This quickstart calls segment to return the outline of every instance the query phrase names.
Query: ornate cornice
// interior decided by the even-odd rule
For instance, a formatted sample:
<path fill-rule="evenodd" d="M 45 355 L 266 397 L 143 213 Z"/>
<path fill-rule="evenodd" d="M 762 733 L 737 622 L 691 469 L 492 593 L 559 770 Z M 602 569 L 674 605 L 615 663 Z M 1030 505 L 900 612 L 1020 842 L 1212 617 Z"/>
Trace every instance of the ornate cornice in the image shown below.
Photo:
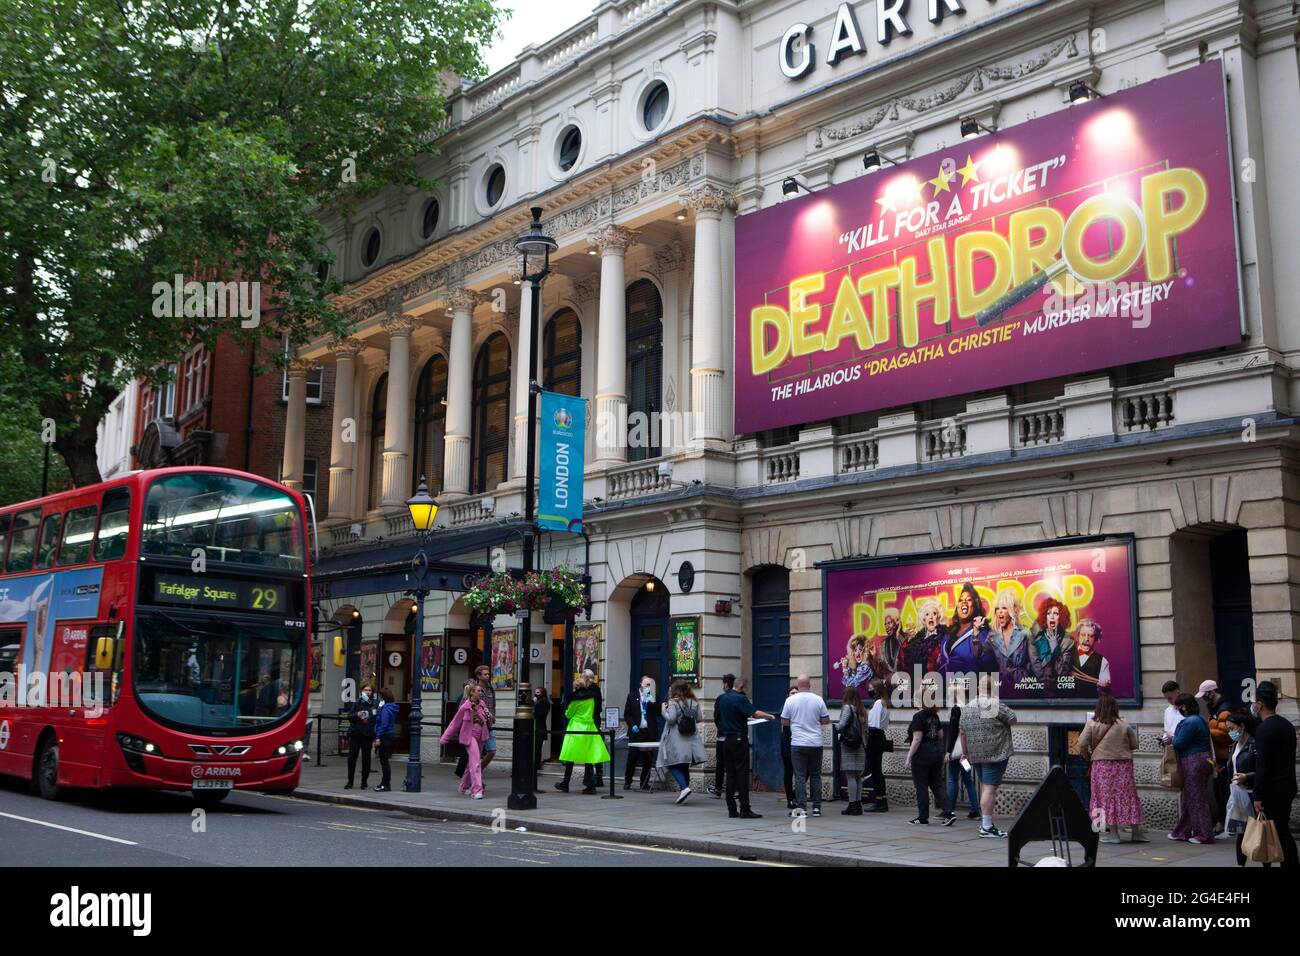
<path fill-rule="evenodd" d="M 691 260 L 692 250 L 677 239 L 668 244 L 657 248 L 654 255 L 656 268 L 661 277 L 685 267 Z"/>
<path fill-rule="evenodd" d="M 988 67 L 980 66 L 962 75 L 943 88 L 924 96 L 895 96 L 854 123 L 828 128 L 818 128 L 813 143 L 814 148 L 822 148 L 825 144 L 822 137 L 834 141 L 846 140 L 870 131 L 884 120 L 897 121 L 903 109 L 919 115 L 950 103 L 969 89 L 974 92 L 983 92 L 987 83 L 999 83 L 1019 79 L 1044 69 L 1064 52 L 1066 60 L 1079 56 L 1078 41 L 1074 34 L 1070 34 L 1031 57 L 1015 64 Z"/>

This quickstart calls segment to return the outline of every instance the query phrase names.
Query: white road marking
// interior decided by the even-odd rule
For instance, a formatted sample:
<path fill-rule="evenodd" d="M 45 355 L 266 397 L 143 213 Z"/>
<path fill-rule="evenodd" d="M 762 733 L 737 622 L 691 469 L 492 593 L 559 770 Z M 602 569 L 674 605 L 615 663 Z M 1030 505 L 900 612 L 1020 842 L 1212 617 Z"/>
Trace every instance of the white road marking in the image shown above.
<path fill-rule="evenodd" d="M 139 846 L 137 842 L 61 825 L 8 813 L 0 812 L 0 817 L 6 818 L 98 839 L 129 846 Z"/>

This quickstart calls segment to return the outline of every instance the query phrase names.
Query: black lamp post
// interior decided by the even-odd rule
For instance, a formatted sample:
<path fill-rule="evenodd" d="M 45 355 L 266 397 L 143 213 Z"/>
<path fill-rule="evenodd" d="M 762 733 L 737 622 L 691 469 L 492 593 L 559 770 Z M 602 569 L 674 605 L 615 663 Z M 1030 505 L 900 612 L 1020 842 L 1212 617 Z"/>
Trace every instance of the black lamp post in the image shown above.
<path fill-rule="evenodd" d="M 549 257 L 559 244 L 541 230 L 541 207 L 532 207 L 532 225 L 527 233 L 516 240 L 515 247 L 523 258 L 522 281 L 530 284 L 530 333 L 527 360 L 528 375 L 526 460 L 523 563 L 525 573 L 534 570 L 536 533 L 535 520 L 536 423 L 539 385 L 536 381 L 541 285 L 550 272 Z M 519 810 L 535 809 L 537 803 L 534 791 L 534 733 L 533 706 L 529 681 L 531 626 L 531 610 L 524 610 L 520 615 L 517 657 L 520 675 L 512 740 L 512 791 L 507 802 L 508 809 Z M 536 265 L 540 259 L 540 267 L 529 273 L 529 256 Z"/>
<path fill-rule="evenodd" d="M 412 592 L 416 601 L 416 615 L 413 653 L 410 661 L 412 677 L 409 723 L 409 752 L 404 789 L 408 792 L 420 792 L 422 787 L 421 742 L 421 724 L 422 718 L 420 661 L 422 652 L 424 605 L 430 590 L 427 585 L 428 559 L 425 550 L 439 507 L 438 502 L 429 495 L 425 476 L 422 475 L 415 495 L 406 501 L 419 543 L 419 549 L 411 564 L 411 573 L 416 585 Z"/>

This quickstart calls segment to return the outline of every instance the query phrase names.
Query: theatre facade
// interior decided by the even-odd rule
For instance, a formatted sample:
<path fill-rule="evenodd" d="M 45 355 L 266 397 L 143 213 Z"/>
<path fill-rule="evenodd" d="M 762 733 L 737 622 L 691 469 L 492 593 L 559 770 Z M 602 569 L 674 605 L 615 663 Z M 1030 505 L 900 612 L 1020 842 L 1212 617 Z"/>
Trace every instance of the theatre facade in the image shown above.
<path fill-rule="evenodd" d="M 1298 14 L 1290 2 L 1003 0 L 605 0 L 589 17 L 481 82 L 457 89 L 428 167 L 434 192 L 389 191 L 329 226 L 331 267 L 345 285 L 352 336 L 303 346 L 290 373 L 283 475 L 302 481 L 306 376 L 331 364 L 333 429 L 316 598 L 348 637 L 344 669 L 319 647 L 312 682 L 324 711 L 338 707 L 341 678 L 373 674 L 403 701 L 417 665 L 427 699 L 454 700 L 475 663 L 492 664 L 505 717 L 518 674 L 512 618 L 478 620 L 463 603 L 467 575 L 520 564 L 531 300 L 514 246 L 536 205 L 559 248 L 541 293 L 538 382 L 587 404 L 583 533 L 543 534 L 542 565 L 568 564 L 591 576 L 590 616 L 535 627 L 528 679 L 558 699 L 572 670 L 595 664 L 608 702 L 619 705 L 640 676 L 690 675 L 709 702 L 726 672 L 746 675 L 758 706 L 777 710 L 793 675 L 807 673 L 833 704 L 871 673 L 988 672 L 1019 716 L 1003 811 L 1013 810 L 1064 756 L 1102 686 L 1142 730 L 1137 776 L 1154 823 L 1173 822 L 1174 797 L 1156 786 L 1164 681 L 1192 688 L 1211 677 L 1237 701 L 1260 679 L 1277 680 L 1296 719 L 1300 522 L 1297 440 L 1300 257 Z M 423 474 L 439 502 L 431 598 L 417 611 L 409 594 L 414 538 L 404 504 Z M 780 786 L 775 733 L 756 733 L 756 773 Z M 926 631 L 964 633 L 978 616 L 991 628 L 971 656 Z M 413 646 L 417 612 L 427 639 Z M 885 769 L 901 774 L 902 747 Z"/>

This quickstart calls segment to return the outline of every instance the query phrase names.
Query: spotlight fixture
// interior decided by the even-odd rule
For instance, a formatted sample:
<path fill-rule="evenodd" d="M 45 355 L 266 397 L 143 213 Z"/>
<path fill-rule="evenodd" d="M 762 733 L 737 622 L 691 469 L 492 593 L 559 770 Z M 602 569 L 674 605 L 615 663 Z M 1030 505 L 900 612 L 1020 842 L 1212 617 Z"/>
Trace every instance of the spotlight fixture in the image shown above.
<path fill-rule="evenodd" d="M 653 592 L 655 589 L 655 582 L 653 578 L 648 580 L 645 585 L 645 590 L 648 592 Z"/>
<path fill-rule="evenodd" d="M 1104 98 L 1100 93 L 1083 81 L 1073 81 L 1068 88 L 1068 96 L 1069 100 L 1072 105 L 1080 105 L 1089 101 L 1094 98 Z"/>
<path fill-rule="evenodd" d="M 675 217 L 677 221 L 684 221 L 688 218 L 685 210 L 681 210 L 676 213 Z"/>
<path fill-rule="evenodd" d="M 794 196 L 801 189 L 811 194 L 811 190 L 801 183 L 794 177 L 788 177 L 783 180 L 782 187 L 783 196 Z"/>
<path fill-rule="evenodd" d="M 881 155 L 878 151 L 873 149 L 863 154 L 863 165 L 865 170 L 869 173 L 878 171 L 882 167 L 882 163 L 887 163 L 894 166 L 898 166 L 898 163 L 886 156 Z"/>
<path fill-rule="evenodd" d="M 979 137 L 983 133 L 991 133 L 994 131 L 984 126 L 976 119 L 968 117 L 962 119 L 960 129 L 962 139 L 969 140 Z"/>

